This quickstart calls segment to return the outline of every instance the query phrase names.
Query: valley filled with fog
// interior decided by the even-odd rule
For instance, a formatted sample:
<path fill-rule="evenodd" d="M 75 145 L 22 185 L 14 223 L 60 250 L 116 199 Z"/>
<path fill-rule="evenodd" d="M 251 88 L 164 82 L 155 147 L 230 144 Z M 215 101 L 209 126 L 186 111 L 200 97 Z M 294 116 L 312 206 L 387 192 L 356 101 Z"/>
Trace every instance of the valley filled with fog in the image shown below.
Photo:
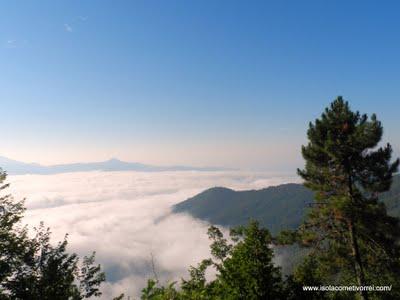
<path fill-rule="evenodd" d="M 208 188 L 216 186 L 223 186 L 237 190 L 258 189 L 273 185 L 298 181 L 298 177 L 259 172 L 225 171 L 204 172 L 200 171 L 154 172 L 109 172 L 94 171 L 51 175 L 25 175 L 9 176 L 7 180 L 11 185 L 8 191 L 17 199 L 26 198 L 27 209 L 24 220 L 30 227 L 38 226 L 41 220 L 52 229 L 52 242 L 59 242 L 68 232 L 69 252 L 75 252 L 80 255 L 87 255 L 96 250 L 97 261 L 102 265 L 107 277 L 107 283 L 103 285 L 104 300 L 123 292 L 127 295 L 136 296 L 145 285 L 148 278 L 153 277 L 152 256 L 155 270 L 161 282 L 178 280 L 187 275 L 187 270 L 190 265 L 196 265 L 201 259 L 209 257 L 209 242 L 206 233 L 209 224 L 195 219 L 188 215 L 171 213 L 172 206 L 191 197 Z"/>

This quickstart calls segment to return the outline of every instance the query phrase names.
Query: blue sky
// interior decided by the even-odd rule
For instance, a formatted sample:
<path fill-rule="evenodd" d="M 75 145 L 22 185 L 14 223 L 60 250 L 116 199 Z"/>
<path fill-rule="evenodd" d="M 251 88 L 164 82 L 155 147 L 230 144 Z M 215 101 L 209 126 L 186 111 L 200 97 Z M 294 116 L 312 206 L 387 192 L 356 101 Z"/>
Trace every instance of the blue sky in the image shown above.
<path fill-rule="evenodd" d="M 400 20 L 398 16 L 400 5 L 395 2 L 359 1 L 146 1 L 3 1 L 0 40 L 0 92 L 2 137 L 0 141 L 0 154 L 20 160 L 47 164 L 64 162 L 101 160 L 116 157 L 126 160 L 165 165 L 170 164 L 208 165 L 277 170 L 292 170 L 302 165 L 299 149 L 305 138 L 308 121 L 317 118 L 325 106 L 338 95 L 343 95 L 354 108 L 366 113 L 377 113 L 385 127 L 385 140 L 392 142 L 398 156 L 400 152 L 399 116 L 400 100 Z"/>

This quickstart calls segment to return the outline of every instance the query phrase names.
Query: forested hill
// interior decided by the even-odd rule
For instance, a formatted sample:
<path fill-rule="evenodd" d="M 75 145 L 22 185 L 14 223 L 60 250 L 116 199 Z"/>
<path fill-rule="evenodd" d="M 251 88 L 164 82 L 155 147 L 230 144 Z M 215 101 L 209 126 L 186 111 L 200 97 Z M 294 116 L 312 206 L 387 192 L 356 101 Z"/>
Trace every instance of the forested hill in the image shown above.
<path fill-rule="evenodd" d="M 276 233 L 282 229 L 289 228 L 296 228 L 300 223 L 308 206 L 307 204 L 313 202 L 313 194 L 311 191 L 299 184 L 285 184 L 277 186 L 265 188 L 260 190 L 238 191 L 220 187 L 211 188 L 174 206 L 173 211 L 177 213 L 181 212 L 185 212 L 190 214 L 196 218 L 207 221 L 211 223 L 230 227 L 233 226 L 246 224 L 250 219 L 258 220 L 262 225 L 267 227 L 272 233 Z M 394 177 L 391 191 L 381 195 L 381 199 L 386 203 L 389 213 L 396 216 L 400 216 L 400 174 Z"/>
<path fill-rule="evenodd" d="M 398 217 L 400 217 L 400 174 L 398 174 L 398 175 L 394 177 L 393 183 L 390 191 L 385 193 L 381 196 L 381 198 L 385 203 L 387 207 L 388 212 L 392 215 Z"/>
<path fill-rule="evenodd" d="M 272 232 L 276 232 L 283 228 L 294 228 L 299 225 L 308 203 L 313 202 L 313 193 L 299 184 L 284 184 L 278 186 L 265 188 L 260 190 L 242 191 L 235 191 L 230 189 L 218 187 L 209 189 L 193 197 L 174 206 L 174 212 L 186 212 L 197 218 L 208 221 L 214 224 L 229 226 L 243 225 L 248 223 L 250 219 L 258 220 L 262 225 L 267 227 Z"/>

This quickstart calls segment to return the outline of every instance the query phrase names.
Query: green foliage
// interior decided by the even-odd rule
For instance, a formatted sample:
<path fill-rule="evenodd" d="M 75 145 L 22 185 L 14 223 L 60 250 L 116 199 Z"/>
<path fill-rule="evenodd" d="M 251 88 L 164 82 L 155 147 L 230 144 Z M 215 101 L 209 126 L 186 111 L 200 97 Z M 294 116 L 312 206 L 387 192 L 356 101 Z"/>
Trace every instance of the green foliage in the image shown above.
<path fill-rule="evenodd" d="M 273 264 L 273 252 L 270 247 L 272 240 L 268 230 L 260 228 L 258 222 L 252 222 L 246 227 L 241 227 L 231 230 L 229 239 L 233 241 L 231 245 L 216 226 L 211 226 L 208 231 L 209 238 L 213 241 L 210 247 L 213 258 L 202 261 L 197 268 L 191 267 L 189 271 L 190 275 L 189 280 L 182 280 L 179 290 L 175 289 L 175 283 L 170 284 L 165 287 L 159 286 L 155 280 L 149 280 L 148 285 L 142 292 L 142 299 L 266 299 L 284 299 L 287 294 L 286 287 L 281 275 L 280 269 Z M 215 280 L 206 281 L 206 272 L 209 267 L 215 268 L 216 272 Z"/>
<path fill-rule="evenodd" d="M 97 297 L 102 295 L 99 289 L 101 283 L 105 281 L 105 274 L 101 270 L 101 265 L 95 265 L 95 251 L 89 256 L 84 256 L 82 264 L 80 271 L 76 274 L 79 284 L 79 289 L 81 294 L 84 298 Z"/>
<path fill-rule="evenodd" d="M 219 281 L 223 292 L 229 295 L 234 295 L 234 299 L 282 299 L 284 296 L 284 290 L 281 276 L 280 269 L 273 264 L 272 260 L 273 256 L 273 252 L 270 246 L 272 241 L 268 229 L 260 228 L 257 222 L 251 222 L 248 227 L 240 227 L 231 231 L 231 237 L 236 242 L 229 254 L 218 267 L 220 274 L 216 275 Z"/>
<path fill-rule="evenodd" d="M 142 294 L 141 299 L 146 300 L 170 300 L 181 299 L 181 297 L 174 287 L 175 283 L 175 282 L 171 283 L 165 287 L 161 287 L 157 286 L 157 281 L 150 279 L 148 283 L 147 287 L 142 290 Z"/>
<path fill-rule="evenodd" d="M 99 265 L 95 265 L 94 253 L 88 257 L 84 257 L 81 263 L 77 254 L 68 254 L 67 249 L 67 237 L 55 246 L 50 243 L 50 230 L 41 223 L 39 227 L 35 229 L 36 235 L 32 238 L 28 237 L 27 228 L 20 225 L 24 210 L 23 201 L 17 202 L 9 195 L 0 197 L 1 214 L 0 219 L 0 299 L 59 300 L 71 299 L 78 300 L 101 296 L 99 286 L 106 278 Z M 0 183 L 3 183 L 7 174 L 0 172 Z M 9 185 L 3 184 L 0 190 L 4 190 Z"/>
<path fill-rule="evenodd" d="M 319 286 L 324 284 L 324 274 L 322 274 L 318 268 L 318 262 L 316 257 L 312 256 L 307 256 L 303 261 L 298 267 L 294 273 L 295 274 L 288 276 L 286 284 L 291 288 L 287 290 L 289 291 L 288 299 L 305 300 L 316 300 L 329 299 L 329 294 L 328 296 L 326 292 L 318 291 L 313 292 L 303 291 L 303 286 Z"/>
<path fill-rule="evenodd" d="M 24 259 L 25 257 L 31 255 L 30 243 L 27 243 L 27 227 L 17 227 L 22 217 L 25 210 L 23 201 L 14 201 L 10 195 L 7 194 L 0 197 L 0 292 L 4 291 L 4 284 Z M 0 170 L 0 192 L 4 191 L 9 185 L 4 183 L 6 178 L 6 174 Z"/>

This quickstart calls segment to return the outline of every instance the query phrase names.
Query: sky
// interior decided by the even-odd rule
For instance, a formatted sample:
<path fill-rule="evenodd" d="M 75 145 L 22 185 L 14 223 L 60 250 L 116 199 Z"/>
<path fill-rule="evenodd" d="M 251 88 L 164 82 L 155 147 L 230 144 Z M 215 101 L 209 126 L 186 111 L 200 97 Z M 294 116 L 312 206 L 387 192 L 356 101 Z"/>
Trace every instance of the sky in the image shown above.
<path fill-rule="evenodd" d="M 352 108 L 368 114 L 377 113 L 385 128 L 384 139 L 393 145 L 396 155 L 400 155 L 399 113 L 400 103 L 400 34 L 399 3 L 394 1 L 100 1 L 2 1 L 2 16 L 0 20 L 0 83 L 1 125 L 0 155 L 23 161 L 47 164 L 104 160 L 115 156 L 123 160 L 162 165 L 220 166 L 272 170 L 293 170 L 303 165 L 299 149 L 306 141 L 306 128 L 336 96 L 341 95 L 350 102 Z"/>

